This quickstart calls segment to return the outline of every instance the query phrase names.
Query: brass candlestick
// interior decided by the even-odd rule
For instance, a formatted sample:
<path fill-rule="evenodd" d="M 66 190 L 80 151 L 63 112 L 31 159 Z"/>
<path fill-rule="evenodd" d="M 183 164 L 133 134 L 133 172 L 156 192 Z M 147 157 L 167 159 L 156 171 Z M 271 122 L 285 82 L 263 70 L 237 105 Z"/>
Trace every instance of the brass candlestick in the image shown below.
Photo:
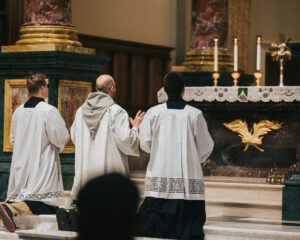
<path fill-rule="evenodd" d="M 254 73 L 254 77 L 256 78 L 256 85 L 257 87 L 261 86 L 260 81 L 261 77 L 262 79 L 263 74 L 259 71 L 258 71 Z"/>
<path fill-rule="evenodd" d="M 240 76 L 239 72 L 235 71 L 234 72 L 233 71 L 231 75 L 234 80 L 233 81 L 233 86 L 236 87 L 238 86 L 238 79 Z"/>
<path fill-rule="evenodd" d="M 283 63 L 284 59 L 282 58 L 280 58 L 280 77 L 279 86 L 282 87 L 284 86 L 284 84 L 283 77 L 284 79 L 283 68 L 284 70 Z"/>
<path fill-rule="evenodd" d="M 216 72 L 214 72 L 213 71 L 212 76 L 214 80 L 213 79 L 214 85 L 214 87 L 217 87 L 218 83 L 218 78 L 220 77 L 220 73 Z"/>

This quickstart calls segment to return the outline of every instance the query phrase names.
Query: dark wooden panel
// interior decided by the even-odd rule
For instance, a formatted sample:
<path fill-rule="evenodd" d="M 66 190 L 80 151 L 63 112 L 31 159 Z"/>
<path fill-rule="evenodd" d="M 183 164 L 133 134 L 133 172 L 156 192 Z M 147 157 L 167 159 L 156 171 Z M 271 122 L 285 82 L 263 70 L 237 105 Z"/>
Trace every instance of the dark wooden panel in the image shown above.
<path fill-rule="evenodd" d="M 283 70 L 284 76 L 284 85 L 291 86 L 300 85 L 300 69 L 299 65 L 293 57 L 291 61 L 288 61 L 284 63 L 284 72 Z M 279 83 L 280 66 L 279 62 L 273 61 L 270 54 L 268 52 L 266 55 L 266 78 L 265 85 L 270 86 L 277 86 Z"/>
<path fill-rule="evenodd" d="M 83 34 L 79 34 L 79 39 L 83 44 L 84 47 L 95 48 L 97 55 L 107 56 L 112 58 L 107 66 L 101 73 L 111 74 L 115 79 L 117 86 L 117 92 L 116 101 L 132 115 L 140 108 L 146 110 L 151 106 L 157 104 L 157 99 L 156 95 L 162 84 L 161 73 L 169 71 L 170 53 L 174 48 L 169 47 L 153 45 L 113 39 L 87 35 Z"/>
<path fill-rule="evenodd" d="M 108 62 L 105 67 L 101 70 L 100 74 L 108 74 L 113 75 L 113 53 L 114 55 L 113 51 L 108 50 L 96 49 L 96 55 L 99 56 L 104 56 L 109 57 L 110 60 Z"/>
<path fill-rule="evenodd" d="M 149 74 L 148 93 L 148 105 L 151 106 L 158 104 L 157 97 L 157 91 L 163 86 L 162 75 L 164 71 L 164 63 L 162 59 L 158 58 L 150 58 L 149 63 Z"/>
<path fill-rule="evenodd" d="M 130 92 L 127 90 L 130 89 L 131 84 L 130 77 L 131 77 L 130 70 L 130 55 L 129 57 L 127 53 L 114 52 L 113 65 L 113 75 L 116 82 L 117 87 L 117 91 L 116 100 L 119 104 L 125 108 L 127 109 L 130 98 Z"/>
<path fill-rule="evenodd" d="M 7 24 L 8 28 L 7 35 L 7 44 L 15 44 L 16 40 L 18 40 L 20 27 L 25 21 L 25 19 L 26 1 L 22 0 L 11 0 L 7 1 L 7 9 L 6 7 L 7 14 L 7 18 L 8 22 Z"/>
<path fill-rule="evenodd" d="M 133 55 L 132 58 L 132 64 L 131 91 L 131 99 L 130 103 L 133 110 L 147 106 L 147 96 L 148 90 L 147 86 L 148 76 L 148 63 L 146 57 L 143 55 Z"/>
<path fill-rule="evenodd" d="M 7 40 L 6 35 L 7 31 L 6 24 L 6 19 L 5 17 L 1 17 L 0 15 L 0 45 L 2 45 L 6 44 L 6 38 Z"/>
<path fill-rule="evenodd" d="M 18 40 L 19 32 L 21 26 L 25 21 L 25 9 L 26 1 L 24 0 L 0 0 L 0 45 L 13 45 Z"/>
<path fill-rule="evenodd" d="M 87 47 L 106 49 L 114 50 L 115 51 L 132 53 L 139 54 L 155 56 L 158 56 L 165 59 L 170 60 L 169 52 L 173 50 L 174 48 L 156 45 L 147 44 L 129 41 L 113 39 L 83 34 L 79 34 L 78 36 L 80 41 Z"/>

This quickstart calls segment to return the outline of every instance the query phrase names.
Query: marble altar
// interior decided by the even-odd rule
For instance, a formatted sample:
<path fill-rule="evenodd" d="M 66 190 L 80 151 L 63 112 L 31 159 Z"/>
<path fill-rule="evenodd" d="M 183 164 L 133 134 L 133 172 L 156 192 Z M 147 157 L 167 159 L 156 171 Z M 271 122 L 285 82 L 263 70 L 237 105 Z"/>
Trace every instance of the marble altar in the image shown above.
<path fill-rule="evenodd" d="M 244 87 L 186 87 L 184 98 L 189 104 L 202 110 L 207 121 L 210 132 L 215 142 L 215 148 L 209 160 L 204 166 L 204 174 L 207 176 L 217 176 L 260 177 L 267 177 L 271 169 L 282 175 L 283 174 L 288 178 L 294 173 L 291 166 L 300 160 L 300 110 L 299 106 L 300 102 L 300 87 Z M 245 145 L 238 133 L 230 131 L 223 124 L 231 122 L 237 119 L 244 120 L 248 125 L 248 129 L 251 134 L 254 123 L 258 123 L 262 120 L 268 120 L 277 123 L 282 123 L 282 127 L 278 130 L 274 130 L 263 136 L 261 148 L 264 150 L 263 152 L 251 146 L 244 152 Z M 158 98 L 159 102 L 163 102 L 168 99 L 162 88 L 158 93 Z"/>

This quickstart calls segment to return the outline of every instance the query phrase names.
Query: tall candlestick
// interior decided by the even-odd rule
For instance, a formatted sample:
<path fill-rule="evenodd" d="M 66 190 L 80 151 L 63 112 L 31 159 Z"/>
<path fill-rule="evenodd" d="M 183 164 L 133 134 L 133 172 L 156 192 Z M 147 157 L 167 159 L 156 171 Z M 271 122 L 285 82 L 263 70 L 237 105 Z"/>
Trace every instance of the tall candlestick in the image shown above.
<path fill-rule="evenodd" d="M 256 69 L 258 71 L 260 71 L 261 65 L 261 36 L 257 36 L 257 54 Z"/>
<path fill-rule="evenodd" d="M 218 38 L 214 38 L 214 44 L 215 42 L 214 49 L 214 72 L 218 72 Z"/>
<path fill-rule="evenodd" d="M 234 38 L 234 70 L 235 72 L 238 71 L 238 39 L 236 38 Z"/>

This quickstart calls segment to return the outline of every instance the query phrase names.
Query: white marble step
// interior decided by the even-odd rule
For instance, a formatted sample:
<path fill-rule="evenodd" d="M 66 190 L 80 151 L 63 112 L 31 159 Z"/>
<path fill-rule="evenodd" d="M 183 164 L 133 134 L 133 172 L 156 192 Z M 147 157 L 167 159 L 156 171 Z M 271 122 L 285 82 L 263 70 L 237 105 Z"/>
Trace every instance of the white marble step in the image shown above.
<path fill-rule="evenodd" d="M 209 220 L 204 227 L 205 234 L 206 236 L 206 240 L 275 240 L 300 240 L 300 224 L 298 221 L 295 225 L 297 226 L 286 225 L 282 225 L 282 222 L 279 220 L 259 219 L 253 218 L 237 218 L 233 219 L 227 218 L 221 218 L 218 220 Z"/>
<path fill-rule="evenodd" d="M 0 239 L 3 240 L 9 240 L 20 239 L 18 235 L 19 234 L 13 233 L 8 232 L 6 229 L 5 229 L 1 227 L 0 228 Z"/>
<path fill-rule="evenodd" d="M 18 230 L 14 233 L 9 232 L 4 229 L 0 228 L 0 240 L 28 240 L 26 239 L 35 240 L 47 240 L 51 239 L 56 240 L 54 239 L 61 240 L 73 240 L 77 239 L 78 234 L 75 232 L 64 231 L 46 230 L 38 230 L 34 229 L 28 230 Z M 149 238 L 137 237 L 133 239 L 136 240 L 159 240 L 156 238 Z M 165 240 L 169 240 L 167 239 L 162 239 Z"/>
<path fill-rule="evenodd" d="M 272 185 L 265 183 L 265 179 L 257 178 L 220 177 L 204 177 L 205 185 L 205 191 L 206 211 L 208 216 L 215 215 L 249 217 L 276 219 L 281 219 L 282 213 L 282 193 L 283 185 Z M 143 198 L 144 186 L 144 179 L 135 177 L 131 179 L 136 183 Z"/>
<path fill-rule="evenodd" d="M 288 232 L 283 232 L 271 230 L 258 230 L 246 229 L 242 229 L 219 227 L 207 226 L 205 229 L 206 236 L 206 240 L 276 240 L 299 240 L 300 238 L 300 233 Z"/>
<path fill-rule="evenodd" d="M 16 231 L 16 235 L 17 233 L 21 239 L 26 239 L 37 240 L 48 239 L 67 240 L 74 240 L 76 239 L 78 235 L 76 232 L 67 231 L 51 230 L 47 230 L 31 229 L 29 230 L 20 230 Z"/>
<path fill-rule="evenodd" d="M 13 239 L 17 239 L 21 240 L 30 239 L 32 240 L 37 239 L 48 239 L 69 240 L 75 240 L 77 236 L 77 232 L 62 231 L 54 230 L 36 229 L 32 229 L 26 230 L 18 229 L 13 233 L 9 232 L 5 229 L 4 228 L 0 228 L 0 240 L 4 240 L 9 239 L 9 240 Z"/>
<path fill-rule="evenodd" d="M 260 218 L 275 219 L 279 220 L 282 216 L 282 193 L 283 185 L 273 185 L 256 182 L 260 179 L 254 179 L 255 182 L 233 182 L 205 182 L 206 198 L 206 207 L 207 215 L 212 215 L 235 216 Z M 230 178 L 227 180 L 234 180 L 234 178 Z"/>
<path fill-rule="evenodd" d="M 290 224 L 294 224 L 294 226 L 288 225 L 282 225 L 281 220 L 275 220 L 251 218 L 216 217 L 209 218 L 204 228 L 206 240 L 280 240 L 300 240 L 300 222 L 289 222 Z M 5 230 L 0 228 L 0 239 L 8 240 L 18 239 L 23 240 L 27 239 L 36 240 L 56 239 L 61 240 L 75 240 L 77 236 L 77 233 L 73 232 L 39 229 L 32 229 L 26 230 L 18 229 L 15 233 L 11 233 Z M 146 238 L 138 237 L 134 240 L 150 240 L 155 238 Z"/>

